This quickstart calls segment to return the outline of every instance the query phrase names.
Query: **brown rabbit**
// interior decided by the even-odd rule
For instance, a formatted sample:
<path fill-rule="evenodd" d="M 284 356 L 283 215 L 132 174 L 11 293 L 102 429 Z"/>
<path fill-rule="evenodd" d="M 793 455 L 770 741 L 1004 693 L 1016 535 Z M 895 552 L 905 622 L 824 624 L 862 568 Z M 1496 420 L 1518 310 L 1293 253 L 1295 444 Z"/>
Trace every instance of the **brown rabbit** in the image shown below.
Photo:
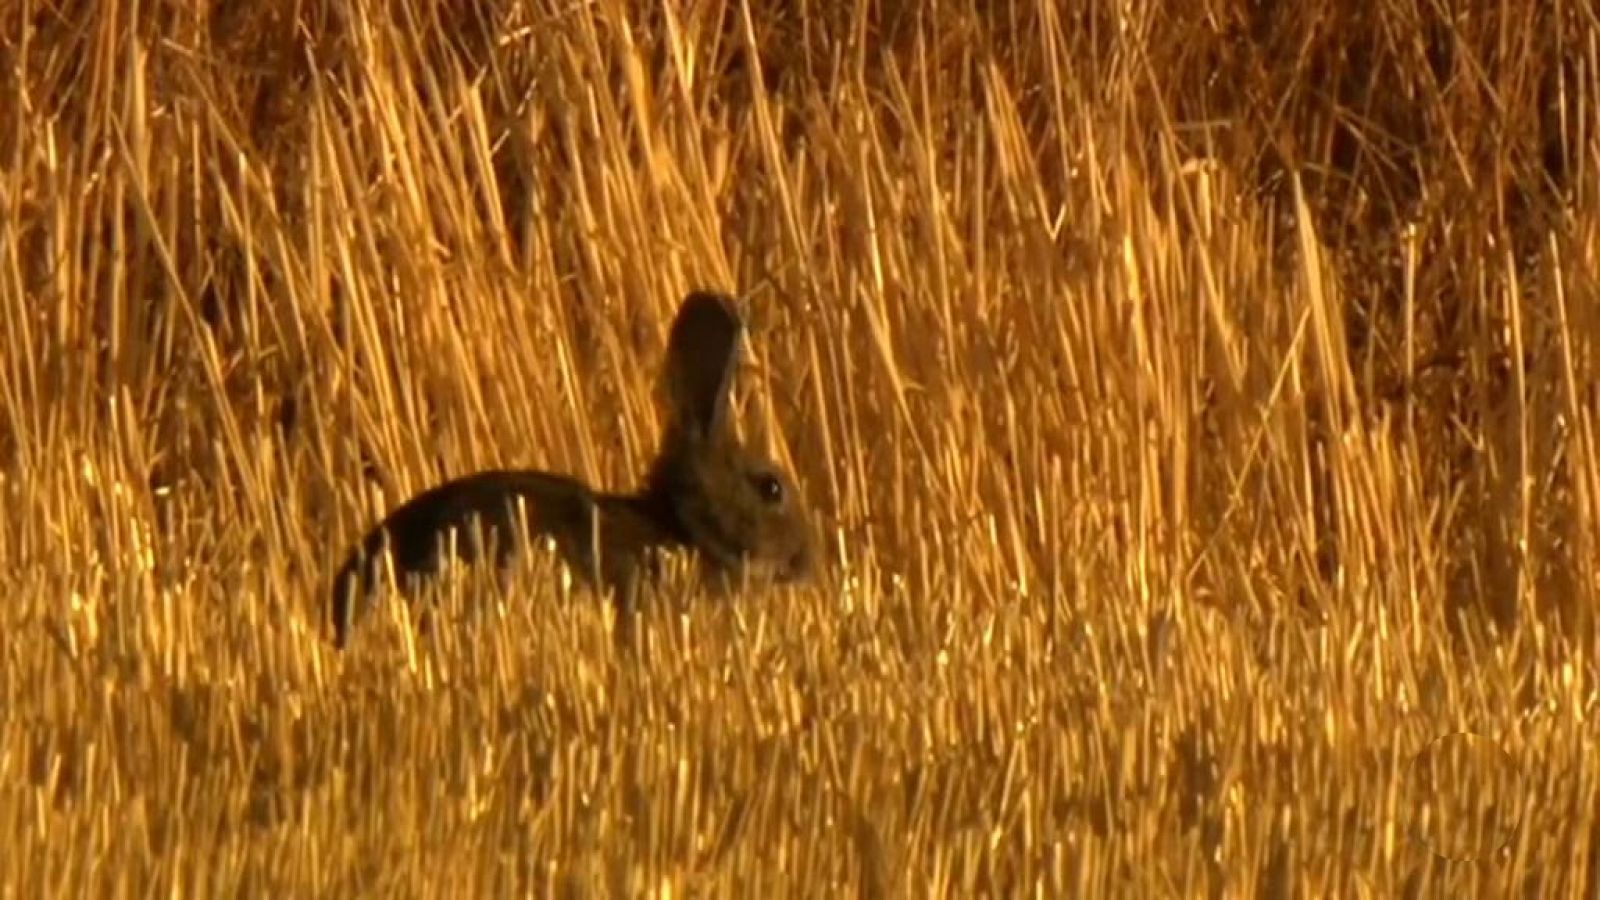
<path fill-rule="evenodd" d="M 456 529 L 456 556 L 469 563 L 481 558 L 486 547 L 472 543 L 473 529 L 493 547 L 497 563 L 506 564 L 528 538 L 550 538 L 566 562 L 591 586 L 612 588 L 624 599 L 652 569 L 653 554 L 662 549 L 681 548 L 695 552 L 710 571 L 740 578 L 750 575 L 788 582 L 808 575 L 812 564 L 811 529 L 791 480 L 777 466 L 740 442 L 730 421 L 729 400 L 743 326 L 730 297 L 696 291 L 685 298 L 673 323 L 663 376 L 669 405 L 668 419 L 654 463 L 638 493 L 601 493 L 570 477 L 539 471 L 493 470 L 462 477 L 427 490 L 398 507 L 364 537 L 334 578 L 332 609 L 335 643 L 343 647 L 355 622 L 367 612 L 386 546 L 391 553 L 396 574 L 409 581 L 438 572 Z"/>

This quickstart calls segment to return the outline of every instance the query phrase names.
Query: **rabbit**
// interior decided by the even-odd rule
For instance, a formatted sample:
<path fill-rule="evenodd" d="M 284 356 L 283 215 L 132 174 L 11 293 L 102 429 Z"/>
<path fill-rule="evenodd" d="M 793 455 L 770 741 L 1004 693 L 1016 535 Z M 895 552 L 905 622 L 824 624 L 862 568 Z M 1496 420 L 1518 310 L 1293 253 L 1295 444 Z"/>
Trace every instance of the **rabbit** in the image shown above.
<path fill-rule="evenodd" d="M 492 470 L 457 478 L 420 493 L 391 512 L 360 541 L 333 578 L 332 614 L 335 646 L 344 647 L 356 622 L 368 611 L 386 547 L 392 555 L 395 572 L 409 582 L 437 573 L 452 545 L 461 561 L 475 563 L 491 548 L 497 563 L 504 568 L 528 539 L 548 539 L 585 584 L 614 590 L 618 602 L 630 602 L 634 590 L 657 571 L 658 552 L 680 548 L 697 556 L 702 570 L 739 580 L 751 576 L 792 583 L 810 576 L 813 565 L 812 531 L 793 479 L 773 462 L 739 441 L 730 418 L 730 395 L 744 327 L 732 299 L 719 293 L 696 291 L 685 296 L 672 325 L 662 377 L 668 416 L 654 461 L 636 493 L 598 492 L 577 479 L 544 471 Z M 473 523 L 484 542 L 473 542 Z"/>

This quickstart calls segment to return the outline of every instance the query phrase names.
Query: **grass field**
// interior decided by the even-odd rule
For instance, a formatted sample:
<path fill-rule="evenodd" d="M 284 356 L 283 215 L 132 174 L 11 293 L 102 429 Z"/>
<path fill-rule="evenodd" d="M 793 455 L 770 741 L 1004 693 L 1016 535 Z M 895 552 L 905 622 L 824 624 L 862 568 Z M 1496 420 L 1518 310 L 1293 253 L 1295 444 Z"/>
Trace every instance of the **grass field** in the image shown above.
<path fill-rule="evenodd" d="M 1600 9 L 1592 2 L 925 2 L 258 3 L 10 0 L 0 13 L 0 892 L 8 896 L 539 896 L 1600 897 Z M 326 594 L 342 554 L 387 508 L 440 479 L 494 466 L 537 466 L 627 488 L 648 466 L 661 422 L 654 379 L 676 302 L 698 285 L 739 294 L 751 332 L 736 405 L 744 433 L 794 470 L 814 515 L 826 566 L 814 583 L 708 599 L 680 571 L 650 597 L 633 647 L 619 646 L 610 609 L 534 553 L 506 581 L 468 570 L 428 590 L 447 613 L 424 632 L 394 598 L 345 653 L 330 645 Z"/>

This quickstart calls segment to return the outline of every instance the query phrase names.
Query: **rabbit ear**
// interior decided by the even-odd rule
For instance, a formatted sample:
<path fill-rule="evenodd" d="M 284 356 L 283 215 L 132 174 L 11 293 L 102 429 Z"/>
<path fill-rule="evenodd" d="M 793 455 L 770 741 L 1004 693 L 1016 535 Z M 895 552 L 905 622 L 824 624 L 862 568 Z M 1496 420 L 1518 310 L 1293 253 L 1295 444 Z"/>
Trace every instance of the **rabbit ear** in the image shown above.
<path fill-rule="evenodd" d="M 697 290 L 685 298 L 674 320 L 668 345 L 664 375 L 673 427 L 687 430 L 703 438 L 715 437 L 728 427 L 728 408 L 732 379 L 737 366 L 739 347 L 743 326 L 732 299 L 728 296 Z"/>

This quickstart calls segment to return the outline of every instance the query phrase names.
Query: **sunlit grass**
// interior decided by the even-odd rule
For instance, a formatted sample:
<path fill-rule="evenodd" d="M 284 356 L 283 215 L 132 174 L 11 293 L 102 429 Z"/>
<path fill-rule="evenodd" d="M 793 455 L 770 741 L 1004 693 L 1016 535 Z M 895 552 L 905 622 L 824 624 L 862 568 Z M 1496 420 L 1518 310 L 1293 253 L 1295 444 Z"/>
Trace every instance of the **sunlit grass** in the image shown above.
<path fill-rule="evenodd" d="M 1600 886 L 1600 772 L 1595 692 L 1600 218 L 1596 11 L 1583 4 L 1262 8 L 1251 4 L 769 5 L 437 4 L 106 6 L 91 17 L 24 0 L 0 22 L 0 343 L 0 816 L 2 882 L 19 894 L 509 895 L 1592 896 Z M 455 572 L 409 606 L 392 595 L 343 654 L 329 643 L 328 579 L 351 544 L 389 507 L 442 478 L 494 465 L 548 468 L 621 490 L 642 477 L 660 428 L 655 379 L 672 310 L 697 285 L 739 292 L 751 327 L 737 404 L 743 429 L 799 475 L 828 560 L 815 584 L 714 599 L 679 571 L 627 622 L 536 553 L 513 573 Z"/>

